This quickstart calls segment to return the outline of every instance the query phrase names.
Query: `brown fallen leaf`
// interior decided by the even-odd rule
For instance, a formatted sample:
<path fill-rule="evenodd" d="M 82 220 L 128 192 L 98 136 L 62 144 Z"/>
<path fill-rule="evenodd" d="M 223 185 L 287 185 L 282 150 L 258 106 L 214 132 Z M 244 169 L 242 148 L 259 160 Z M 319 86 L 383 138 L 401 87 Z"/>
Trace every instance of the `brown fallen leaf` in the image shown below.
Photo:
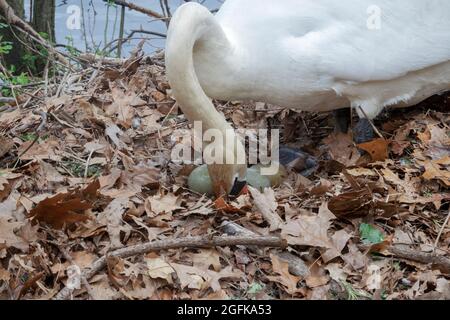
<path fill-rule="evenodd" d="M 175 270 L 177 275 L 180 282 L 182 288 L 199 289 L 197 290 L 205 289 L 209 287 L 215 292 L 219 291 L 222 289 L 219 281 L 226 278 L 229 279 L 238 279 L 242 278 L 244 274 L 239 270 L 233 270 L 232 266 L 228 266 L 220 271 L 221 272 L 217 272 L 210 270 L 205 270 L 200 268 L 183 265 L 181 264 L 172 263 L 170 264 Z"/>
<path fill-rule="evenodd" d="M 367 152 L 368 152 L 371 157 L 372 161 L 376 162 L 377 161 L 383 161 L 387 159 L 388 157 L 388 151 L 389 141 L 385 140 L 386 139 L 378 138 L 380 139 L 375 139 L 369 142 L 363 143 L 358 145 L 359 148 Z"/>
<path fill-rule="evenodd" d="M 182 289 L 186 288 L 193 289 L 201 290 L 201 289 L 206 287 L 205 283 L 209 282 L 211 279 L 204 270 L 198 268 L 180 264 L 172 263 L 169 265 L 174 269 L 176 273 Z"/>
<path fill-rule="evenodd" d="M 424 164 L 425 171 L 422 177 L 427 180 L 438 180 L 445 184 L 446 187 L 450 187 L 450 170 L 442 168 L 441 167 L 436 161 L 426 161 L 422 164 Z"/>
<path fill-rule="evenodd" d="M 365 176 L 373 176 L 375 177 L 379 175 L 374 171 L 375 170 L 364 168 L 356 168 L 352 169 L 347 169 L 346 172 L 352 176 L 356 177 Z"/>
<path fill-rule="evenodd" d="M 183 209 L 180 205 L 182 200 L 177 196 L 171 193 L 164 195 L 158 195 L 152 196 L 146 199 L 145 203 L 145 207 L 147 215 L 152 218 L 164 213 L 169 214 L 176 210 Z"/>
<path fill-rule="evenodd" d="M 118 248 L 123 246 L 120 239 L 120 233 L 123 232 L 128 235 L 131 230 L 131 227 L 123 222 L 123 216 L 125 212 L 129 206 L 129 199 L 126 197 L 121 197 L 113 200 L 98 216 L 98 222 L 106 225 L 112 247 Z"/>
<path fill-rule="evenodd" d="M 92 208 L 93 200 L 95 200 L 96 194 L 99 187 L 99 183 L 97 179 L 83 190 L 77 190 L 66 193 L 59 194 L 50 198 L 47 198 L 38 203 L 36 207 L 31 210 L 30 215 L 34 221 L 35 220 L 46 223 L 57 229 L 61 229 L 64 225 L 68 226 L 78 222 L 82 222 L 87 220 L 90 218 L 84 214 L 84 211 Z"/>
<path fill-rule="evenodd" d="M 0 158 L 1 158 L 6 154 L 14 147 L 14 143 L 13 140 L 7 137 L 1 137 L 0 135 Z"/>
<path fill-rule="evenodd" d="M 255 205 L 261 213 L 265 220 L 269 223 L 270 227 L 270 231 L 278 230 L 282 226 L 283 222 L 277 211 L 278 204 L 275 198 L 275 194 L 272 188 L 265 188 L 264 193 L 261 192 L 255 188 L 248 186 L 248 188 L 254 200 Z"/>
<path fill-rule="evenodd" d="M 7 127 L 13 123 L 22 119 L 22 113 L 21 115 L 22 110 L 20 108 L 16 108 L 11 112 L 1 112 L 0 115 L 0 125 L 3 126 Z"/>
<path fill-rule="evenodd" d="M 313 264 L 310 268 L 310 274 L 306 277 L 305 281 L 307 286 L 311 288 L 317 288 L 326 285 L 330 280 L 330 276 L 326 274 L 326 270 L 321 266 L 317 264 Z"/>
<path fill-rule="evenodd" d="M 293 275 L 289 273 L 289 263 L 281 259 L 277 255 L 271 254 L 270 255 L 273 271 L 279 275 L 273 276 L 266 276 L 271 281 L 276 282 L 281 284 L 288 294 L 293 295 L 297 294 L 299 291 L 297 285 L 301 278 Z"/>
<path fill-rule="evenodd" d="M 296 220 L 289 220 L 281 226 L 281 234 L 283 238 L 287 240 L 290 245 L 302 245 L 318 247 L 328 249 L 334 247 L 328 235 L 328 230 L 331 225 L 331 220 L 336 218 L 330 210 L 328 210 L 326 203 L 323 203 L 319 209 L 319 213 L 316 215 L 299 215 Z"/>
<path fill-rule="evenodd" d="M 116 119 L 117 123 L 121 125 L 126 128 L 131 128 L 132 120 L 136 112 L 134 107 L 139 106 L 145 105 L 147 103 L 138 97 L 139 96 L 131 92 L 124 92 L 116 87 L 111 88 L 111 95 L 114 101 L 110 106 L 105 107 L 106 111 L 106 115 L 112 116 Z"/>
<path fill-rule="evenodd" d="M 159 188 L 160 178 L 160 169 L 157 168 L 150 164 L 141 163 L 143 164 L 134 165 L 129 168 L 122 173 L 122 182 L 127 185 L 130 189 L 132 188 L 137 190 L 137 192 L 141 192 L 143 186 L 153 189 Z"/>
<path fill-rule="evenodd" d="M 28 251 L 28 243 L 23 239 L 17 236 L 15 232 L 18 229 L 23 226 L 23 222 L 11 222 L 8 218 L 0 216 L 0 245 L 6 245 L 6 247 L 13 247 L 23 251 Z"/>
<path fill-rule="evenodd" d="M 245 275 L 243 272 L 238 269 L 235 269 L 230 265 L 218 272 L 211 270 L 206 270 L 206 273 L 209 275 L 210 279 L 208 282 L 209 285 L 214 292 L 220 291 L 222 289 L 220 284 L 220 280 L 226 280 L 224 279 L 234 280 L 238 280 L 242 279 Z"/>
<path fill-rule="evenodd" d="M 58 162 L 61 161 L 61 157 L 58 151 L 60 145 L 59 141 L 55 138 L 50 138 L 41 143 L 35 143 L 26 153 L 22 153 L 29 148 L 33 141 L 28 141 L 24 143 L 19 147 L 18 152 L 21 156 L 20 159 L 24 161 L 27 160 L 42 160 L 46 159 Z"/>
<path fill-rule="evenodd" d="M 436 160 L 449 155 L 450 151 L 450 137 L 448 134 L 448 129 L 441 128 L 438 124 L 429 124 L 424 132 L 419 132 L 417 135 L 426 147 L 424 152 L 427 156 L 431 157 L 432 160 Z"/>
<path fill-rule="evenodd" d="M 333 197 L 329 200 L 328 205 L 329 210 L 335 215 L 340 218 L 349 217 L 355 217 L 361 215 L 367 215 L 373 198 L 369 190 L 363 188 L 362 190 L 347 192 Z"/>
<path fill-rule="evenodd" d="M 4 179 L 4 178 L 0 176 L 0 201 L 2 201 L 8 197 L 11 191 L 11 187 L 7 179 Z"/>
<path fill-rule="evenodd" d="M 173 283 L 172 276 L 172 275 L 175 271 L 163 258 L 159 257 L 145 257 L 145 261 L 147 266 L 148 274 L 151 278 L 156 279 L 158 278 L 166 280 L 169 284 Z"/>
<path fill-rule="evenodd" d="M 228 202 L 222 197 L 218 197 L 214 202 L 214 206 L 217 210 L 222 211 L 226 213 L 241 213 L 242 211 L 241 209 L 236 207 Z"/>
<path fill-rule="evenodd" d="M 3 268 L 4 267 L 0 266 L 0 281 L 8 282 L 9 281 L 11 277 L 11 273 Z"/>
<path fill-rule="evenodd" d="M 334 133 L 329 136 L 322 141 L 328 147 L 330 155 L 332 159 L 341 163 L 347 167 L 356 165 L 360 157 L 359 151 L 355 146 L 352 138 L 350 134 L 338 133 Z"/>
<path fill-rule="evenodd" d="M 352 237 L 352 235 L 347 232 L 347 231 L 343 229 L 334 233 L 332 237 L 331 236 L 331 241 L 333 245 L 333 247 L 328 249 L 324 252 L 322 254 L 322 258 L 325 263 L 326 263 L 341 255 L 342 250 L 344 249 L 347 243 Z"/>
<path fill-rule="evenodd" d="M 352 266 L 353 270 L 358 270 L 364 268 L 368 263 L 369 259 L 366 255 L 361 252 L 355 244 L 349 242 L 348 246 L 349 252 L 345 254 L 342 256 L 345 262 Z"/>
<path fill-rule="evenodd" d="M 213 267 L 215 271 L 221 271 L 220 254 L 214 249 L 203 249 L 201 250 L 200 250 L 196 253 L 192 254 L 192 259 L 194 266 L 205 269 L 209 269 L 211 265 Z"/>

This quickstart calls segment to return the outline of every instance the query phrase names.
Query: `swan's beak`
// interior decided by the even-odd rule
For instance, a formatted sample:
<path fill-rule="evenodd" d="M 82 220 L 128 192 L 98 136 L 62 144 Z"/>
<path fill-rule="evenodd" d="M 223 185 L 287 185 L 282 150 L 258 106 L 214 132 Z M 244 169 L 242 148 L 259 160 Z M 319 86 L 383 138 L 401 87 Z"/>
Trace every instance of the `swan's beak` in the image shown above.
<path fill-rule="evenodd" d="M 240 180 L 238 179 L 240 178 L 236 177 L 232 188 L 230 192 L 229 193 L 230 196 L 235 197 L 239 196 L 241 192 L 247 184 L 247 181 L 245 180 Z"/>
<path fill-rule="evenodd" d="M 246 165 L 226 164 L 213 164 L 208 166 L 209 175 L 210 175 L 213 187 L 214 194 L 218 197 L 225 196 L 237 196 L 242 190 L 246 184 Z"/>

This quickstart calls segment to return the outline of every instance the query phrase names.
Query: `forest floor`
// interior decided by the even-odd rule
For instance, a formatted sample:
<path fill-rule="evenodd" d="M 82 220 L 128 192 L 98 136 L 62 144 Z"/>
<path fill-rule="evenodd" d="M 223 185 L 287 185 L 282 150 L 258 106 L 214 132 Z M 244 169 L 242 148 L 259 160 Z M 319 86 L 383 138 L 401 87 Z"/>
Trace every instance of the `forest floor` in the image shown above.
<path fill-rule="evenodd" d="M 191 133 L 189 124 L 171 97 L 162 60 L 136 55 L 123 62 L 98 60 L 79 71 L 52 78 L 34 87 L 16 87 L 16 101 L 0 108 L 0 290 L 0 299 L 293 299 L 450 299 L 450 230 L 449 226 L 450 176 L 450 95 L 435 96 L 414 108 L 391 111 L 375 123 L 386 140 L 380 139 L 359 147 L 369 152 L 363 156 L 352 142 L 351 134 L 334 134 L 332 117 L 328 114 L 298 113 L 261 104 L 216 102 L 217 106 L 235 126 L 250 128 L 282 128 L 283 143 L 308 151 L 319 159 L 319 167 L 306 178 L 293 169 L 278 188 L 243 193 L 235 200 L 213 199 L 188 190 L 186 180 L 194 165 L 179 165 L 170 160 L 173 146 Z"/>

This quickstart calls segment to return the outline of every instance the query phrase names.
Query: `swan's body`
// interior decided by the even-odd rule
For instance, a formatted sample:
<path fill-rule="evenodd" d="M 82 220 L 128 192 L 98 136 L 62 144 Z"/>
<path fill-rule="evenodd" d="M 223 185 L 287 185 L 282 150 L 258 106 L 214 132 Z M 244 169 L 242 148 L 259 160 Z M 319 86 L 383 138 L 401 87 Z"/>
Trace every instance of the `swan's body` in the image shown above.
<path fill-rule="evenodd" d="M 385 106 L 411 106 L 434 94 L 450 89 L 450 1 L 446 0 L 276 0 L 227 0 L 215 17 L 203 7 L 194 3 L 186 4 L 179 8 L 171 21 L 166 52 L 167 73 L 175 96 L 189 120 L 203 120 L 205 129 L 214 128 L 221 130 L 230 128 L 223 117 L 215 110 L 208 97 L 226 100 L 255 100 L 307 111 L 327 111 L 347 107 L 360 107 L 365 111 L 359 115 L 375 118 Z M 381 12 L 379 29 L 367 26 L 375 4 Z"/>

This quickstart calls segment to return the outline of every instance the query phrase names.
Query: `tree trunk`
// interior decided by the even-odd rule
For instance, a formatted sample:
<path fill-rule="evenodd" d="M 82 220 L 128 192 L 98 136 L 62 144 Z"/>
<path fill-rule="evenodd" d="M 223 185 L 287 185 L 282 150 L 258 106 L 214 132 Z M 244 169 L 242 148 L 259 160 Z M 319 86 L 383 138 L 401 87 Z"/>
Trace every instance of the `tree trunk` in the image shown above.
<path fill-rule="evenodd" d="M 43 36 L 51 42 L 55 42 L 55 0 L 34 0 L 32 22 L 32 26 L 37 32 L 44 33 L 48 36 L 47 37 Z"/>
<path fill-rule="evenodd" d="M 0 29 L 1 41 L 4 42 L 13 42 L 13 48 L 9 54 L 5 54 L 3 57 L 8 67 L 9 66 L 14 66 L 18 69 L 21 69 L 22 63 L 23 65 L 22 56 L 24 55 L 25 49 L 22 43 L 18 40 L 16 36 L 21 36 L 20 32 L 11 28 L 8 26 Z M 24 15 L 24 0 L 7 0 L 6 2 L 11 6 L 14 11 L 16 15 L 23 19 Z M 4 24 L 8 24 L 2 19 L 0 19 L 0 22 Z"/>
<path fill-rule="evenodd" d="M 55 43 L 55 0 L 33 0 L 33 10 L 32 14 L 31 23 L 32 27 L 39 33 L 47 40 L 51 43 Z M 32 71 L 39 74 L 44 70 L 47 63 L 47 59 L 41 56 L 34 61 L 34 67 Z M 46 54 L 47 50 L 42 50 Z"/>

